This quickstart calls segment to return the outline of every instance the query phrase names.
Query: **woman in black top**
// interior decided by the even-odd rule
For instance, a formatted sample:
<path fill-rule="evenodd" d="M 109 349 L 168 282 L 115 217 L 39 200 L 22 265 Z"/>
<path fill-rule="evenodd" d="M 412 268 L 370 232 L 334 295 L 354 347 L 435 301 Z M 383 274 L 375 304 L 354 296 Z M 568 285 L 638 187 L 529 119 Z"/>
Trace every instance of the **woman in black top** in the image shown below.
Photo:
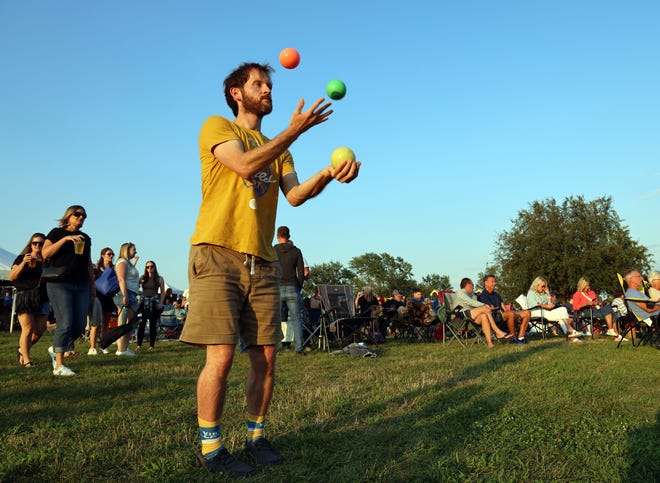
<path fill-rule="evenodd" d="M 90 256 L 91 250 L 91 238 L 80 230 L 87 216 L 85 209 L 79 205 L 73 205 L 66 209 L 63 217 L 59 219 L 59 226 L 51 230 L 47 236 L 43 250 L 43 254 L 51 268 L 45 268 L 44 277 L 48 271 L 59 274 L 52 279 L 47 277 L 47 291 L 56 319 L 56 327 L 53 337 L 53 345 L 49 350 L 53 364 L 53 375 L 58 376 L 71 376 L 76 374 L 63 364 L 64 352 L 73 350 L 74 341 L 84 333 L 89 305 L 96 295 L 93 270 Z"/>
<path fill-rule="evenodd" d="M 24 367 L 34 367 L 34 363 L 31 361 L 30 354 L 31 347 L 39 340 L 45 331 L 47 318 L 50 308 L 45 288 L 40 282 L 43 261 L 42 250 L 46 236 L 41 233 L 36 233 L 31 236 L 30 240 L 13 263 L 8 279 L 12 281 L 17 291 L 16 296 L 16 311 L 21 328 L 21 333 L 17 352 L 19 364 Z"/>
<path fill-rule="evenodd" d="M 141 310 L 142 316 L 138 327 L 137 340 L 137 349 L 140 349 L 143 341 L 145 330 L 146 321 L 149 320 L 149 330 L 150 344 L 149 351 L 154 349 L 157 333 L 157 323 L 163 308 L 164 299 L 166 294 L 163 279 L 158 273 L 156 265 L 154 261 L 148 261 L 145 265 L 145 270 L 144 274 L 140 279 L 140 284 L 142 288 L 142 293 Z"/>

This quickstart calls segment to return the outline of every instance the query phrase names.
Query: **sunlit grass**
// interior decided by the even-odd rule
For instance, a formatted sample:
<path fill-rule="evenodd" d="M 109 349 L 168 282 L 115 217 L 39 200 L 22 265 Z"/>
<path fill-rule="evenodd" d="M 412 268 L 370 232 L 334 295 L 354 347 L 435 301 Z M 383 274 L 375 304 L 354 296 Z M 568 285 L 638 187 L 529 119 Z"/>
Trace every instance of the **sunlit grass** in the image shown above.
<path fill-rule="evenodd" d="M 648 347 L 616 349 L 613 342 L 603 339 L 570 345 L 561 340 L 535 341 L 523 347 L 503 344 L 488 352 L 483 346 L 463 347 L 390 341 L 378 348 L 376 358 L 362 359 L 315 352 L 303 358 L 286 352 L 278 358 L 276 392 L 268 415 L 267 434 L 286 459 L 283 466 L 261 470 L 255 481 L 544 481 L 654 481 L 658 474 L 660 351 Z M 192 466 L 197 434 L 194 396 L 196 379 L 203 362 L 203 351 L 174 342 L 159 343 L 154 353 L 141 353 L 133 359 L 113 356 L 81 357 L 67 363 L 78 375 L 71 378 L 53 378 L 47 354 L 48 336 L 33 349 L 38 368 L 22 370 L 15 362 L 16 334 L 0 333 L 0 364 L 2 387 L 0 481 L 210 481 L 224 478 Z M 239 456 L 245 434 L 244 380 L 247 370 L 247 356 L 236 355 L 222 427 L 226 445 Z"/>

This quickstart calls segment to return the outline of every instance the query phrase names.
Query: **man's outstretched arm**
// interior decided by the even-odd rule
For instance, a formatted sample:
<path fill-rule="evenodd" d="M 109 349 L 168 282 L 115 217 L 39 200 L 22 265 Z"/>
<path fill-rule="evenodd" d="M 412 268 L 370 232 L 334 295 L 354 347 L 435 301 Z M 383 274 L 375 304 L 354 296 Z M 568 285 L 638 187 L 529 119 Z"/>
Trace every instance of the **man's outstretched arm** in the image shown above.
<path fill-rule="evenodd" d="M 284 176 L 282 184 L 282 190 L 290 204 L 293 206 L 299 206 L 309 199 L 316 196 L 334 179 L 342 183 L 348 183 L 358 176 L 361 163 L 353 161 L 346 161 L 336 167 L 329 166 L 320 171 L 302 183 L 299 183 L 296 173 L 291 173 Z"/>

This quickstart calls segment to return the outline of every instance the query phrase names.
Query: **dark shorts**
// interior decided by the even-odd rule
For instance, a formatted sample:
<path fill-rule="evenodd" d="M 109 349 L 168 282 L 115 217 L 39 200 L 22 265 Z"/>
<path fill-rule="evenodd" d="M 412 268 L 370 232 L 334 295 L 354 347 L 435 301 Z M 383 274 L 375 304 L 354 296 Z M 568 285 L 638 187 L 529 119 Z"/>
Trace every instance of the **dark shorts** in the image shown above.
<path fill-rule="evenodd" d="M 281 267 L 278 261 L 270 262 L 215 245 L 196 245 L 191 247 L 188 266 L 189 286 L 189 311 L 180 338 L 182 342 L 198 345 L 236 344 L 240 336 L 245 346 L 278 344 L 282 338 L 281 327 L 279 282 L 281 277 Z"/>

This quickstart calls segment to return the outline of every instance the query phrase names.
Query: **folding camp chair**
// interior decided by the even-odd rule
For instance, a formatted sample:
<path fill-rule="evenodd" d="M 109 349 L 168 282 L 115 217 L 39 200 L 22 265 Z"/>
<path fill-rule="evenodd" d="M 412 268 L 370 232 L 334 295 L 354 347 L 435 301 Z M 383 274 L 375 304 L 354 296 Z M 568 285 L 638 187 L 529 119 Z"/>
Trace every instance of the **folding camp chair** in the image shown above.
<path fill-rule="evenodd" d="M 548 331 L 548 327 L 550 326 L 556 329 L 562 329 L 557 322 L 549 321 L 543 317 L 543 308 L 539 306 L 529 307 L 528 305 L 527 298 L 523 293 L 514 300 L 519 305 L 521 309 L 530 311 L 540 310 L 540 316 L 532 316 L 530 320 L 528 331 L 531 332 L 540 332 L 542 335 L 542 339 L 545 339 Z"/>
<path fill-rule="evenodd" d="M 303 346 L 310 346 L 317 345 L 320 350 L 329 350 L 328 337 L 328 325 L 336 318 L 332 312 L 326 310 L 322 299 L 321 301 L 320 315 L 315 323 L 312 319 L 311 320 L 307 307 L 304 311 L 303 322 L 303 327 L 306 332 L 307 336 L 304 342 Z"/>
<path fill-rule="evenodd" d="M 453 307 L 453 300 L 451 300 L 452 294 L 446 293 L 444 294 L 445 318 L 443 336 L 443 343 L 449 344 L 455 340 L 464 347 L 467 347 L 467 321 L 463 318 L 459 316 L 460 312 L 460 308 Z"/>
<path fill-rule="evenodd" d="M 461 305 L 457 305 L 455 299 L 455 294 L 444 293 L 444 301 L 447 305 L 447 324 L 445 332 L 445 338 L 448 331 L 452 334 L 452 339 L 455 338 L 460 341 L 456 334 L 460 334 L 464 341 L 463 346 L 467 346 L 469 337 L 473 339 L 470 345 L 478 343 L 486 344 L 481 325 L 474 322 L 470 315 L 470 309 L 464 309 Z M 457 319 L 463 323 L 462 327 L 459 322 L 451 323 Z"/>
<path fill-rule="evenodd" d="M 354 300 L 351 287 L 346 285 L 318 285 L 320 297 L 324 306 L 330 308 L 334 320 L 328 325 L 329 335 L 334 335 L 334 340 L 343 346 L 349 343 L 363 341 L 377 343 L 375 331 L 377 324 L 377 320 L 373 317 L 356 317 L 355 310 Z"/>
<path fill-rule="evenodd" d="M 594 336 L 596 323 L 598 323 L 599 319 L 594 319 L 593 312 L 593 306 L 588 306 L 573 312 L 573 318 L 575 322 L 575 326 L 576 330 L 584 332 L 585 328 L 587 331 L 587 336 L 590 335 L 593 340 Z M 602 332 L 602 322 L 600 325 L 600 332 Z"/>
<path fill-rule="evenodd" d="M 625 331 L 621 334 L 622 338 L 617 345 L 619 348 L 625 336 L 630 336 L 632 347 L 648 344 L 653 342 L 660 332 L 658 316 L 641 318 L 633 309 L 633 305 L 639 302 L 649 303 L 651 299 L 628 297 L 624 295 L 624 301 L 629 314 L 624 318 L 625 322 Z M 628 288 L 627 284 L 621 275 L 617 272 L 617 277 L 621 286 L 623 293 L 626 294 Z M 635 337 L 638 336 L 638 341 L 635 345 Z"/>
<path fill-rule="evenodd" d="M 174 309 L 172 305 L 165 305 L 159 319 L 157 328 L 158 338 L 161 339 L 178 339 L 181 333 L 185 319 L 177 318 Z"/>

